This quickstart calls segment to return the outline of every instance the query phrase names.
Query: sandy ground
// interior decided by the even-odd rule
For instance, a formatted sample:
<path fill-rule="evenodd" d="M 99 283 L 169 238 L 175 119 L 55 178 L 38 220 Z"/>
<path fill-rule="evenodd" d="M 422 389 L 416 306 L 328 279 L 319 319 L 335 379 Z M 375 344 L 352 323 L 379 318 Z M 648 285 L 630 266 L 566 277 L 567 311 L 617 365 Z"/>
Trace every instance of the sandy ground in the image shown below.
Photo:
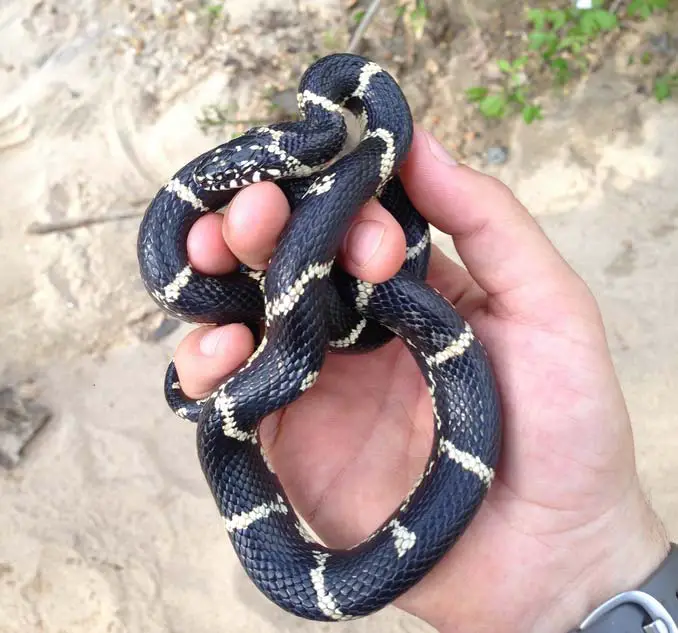
<path fill-rule="evenodd" d="M 285 87 L 303 67 L 310 52 L 326 50 L 329 31 L 344 32 L 340 2 L 250 2 L 246 13 L 230 3 L 220 38 L 215 36 L 199 11 L 174 14 L 163 1 L 138 10 L 118 2 L 29 3 L 7 0 L 0 5 L 0 178 L 4 192 L 0 223 L 0 330 L 3 334 L 0 370 L 4 386 L 31 382 L 31 390 L 54 411 L 52 420 L 28 447 L 19 466 L 0 473 L 0 633 L 154 631 L 321 631 L 331 627 L 299 621 L 273 607 L 251 586 L 235 561 L 196 462 L 192 429 L 171 417 L 161 394 L 162 375 L 176 342 L 185 331 L 159 315 L 141 287 L 135 258 L 136 218 L 43 235 L 26 234 L 31 224 L 137 212 L 175 168 L 216 140 L 199 133 L 194 120 L 202 105 L 228 97 L 237 105 L 240 119 L 262 111 L 257 79 Z M 678 346 L 674 316 L 678 311 L 678 104 L 650 102 L 624 72 L 623 50 L 564 101 L 550 102 L 548 120 L 534 127 L 516 126 L 488 133 L 487 142 L 506 139 L 511 159 L 493 172 L 512 186 L 598 297 L 633 420 L 643 481 L 656 507 L 674 535 L 678 532 L 678 509 L 675 414 L 678 403 Z M 463 110 L 457 95 L 473 75 L 466 60 L 447 49 L 399 77 L 418 117 L 453 148 Z M 425 626 L 389 608 L 369 620 L 331 626 L 335 631 L 426 631 Z M 242 32 L 256 5 L 257 46 Z M 463 158 L 489 172 L 477 152 Z M 282 61 L 270 67 L 267 56 L 273 50 Z"/>

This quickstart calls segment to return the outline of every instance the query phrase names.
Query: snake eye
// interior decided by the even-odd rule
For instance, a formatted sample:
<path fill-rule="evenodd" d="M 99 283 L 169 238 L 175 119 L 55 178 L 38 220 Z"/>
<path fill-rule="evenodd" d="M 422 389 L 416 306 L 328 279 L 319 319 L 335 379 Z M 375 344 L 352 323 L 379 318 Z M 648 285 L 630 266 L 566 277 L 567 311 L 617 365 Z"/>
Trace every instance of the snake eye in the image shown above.
<path fill-rule="evenodd" d="M 274 166 L 277 161 L 276 156 L 269 153 L 261 140 L 254 136 L 245 135 L 217 148 L 206 156 L 198 165 L 194 172 L 193 176 L 195 183 L 205 190 L 223 190 L 234 189 L 264 180 L 271 180 L 282 173 Z"/>

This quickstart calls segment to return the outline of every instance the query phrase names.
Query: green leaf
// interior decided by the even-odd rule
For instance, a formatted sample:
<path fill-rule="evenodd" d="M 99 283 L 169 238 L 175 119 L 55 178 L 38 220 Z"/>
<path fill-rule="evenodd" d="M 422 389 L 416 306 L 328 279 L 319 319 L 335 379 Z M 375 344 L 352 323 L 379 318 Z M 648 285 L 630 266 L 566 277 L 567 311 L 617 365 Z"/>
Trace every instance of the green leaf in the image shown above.
<path fill-rule="evenodd" d="M 511 101 L 517 102 L 521 105 L 525 105 L 526 103 L 526 98 L 522 91 L 523 90 L 517 89 L 511 94 Z"/>
<path fill-rule="evenodd" d="M 666 81 L 662 79 L 655 80 L 654 91 L 654 95 L 658 102 L 661 102 L 667 99 L 671 96 L 671 89 L 669 85 Z"/>
<path fill-rule="evenodd" d="M 641 16 L 644 19 L 648 19 L 652 13 L 653 7 L 648 3 L 652 0 L 633 0 L 630 4 L 627 9 L 627 14 L 631 17 Z"/>
<path fill-rule="evenodd" d="M 526 105 L 522 111 L 522 116 L 525 123 L 530 124 L 536 120 L 540 120 L 543 119 L 542 111 L 540 106 L 534 105 Z"/>
<path fill-rule="evenodd" d="M 569 29 L 566 35 L 572 37 L 581 37 L 587 35 L 583 29 L 580 20 L 580 22 Z"/>
<path fill-rule="evenodd" d="M 632 0 L 632 1 L 627 9 L 627 16 L 632 17 L 639 16 L 646 20 L 653 12 L 668 9 L 668 0 Z"/>
<path fill-rule="evenodd" d="M 501 60 L 498 60 L 497 64 L 500 70 L 505 73 L 511 73 L 512 71 L 512 67 L 508 60 L 504 59 L 499 59 Z"/>
<path fill-rule="evenodd" d="M 568 6 L 568 7 L 564 9 L 568 21 L 576 21 L 577 18 L 580 12 L 580 10 L 572 6 Z"/>
<path fill-rule="evenodd" d="M 557 50 L 563 50 L 567 49 L 571 47 L 575 40 L 574 37 L 569 36 L 564 38 L 559 42 L 557 46 Z"/>
<path fill-rule="evenodd" d="M 637 14 L 640 8 L 645 2 L 642 0 L 632 0 L 628 6 L 626 12 L 629 17 L 635 17 Z"/>
<path fill-rule="evenodd" d="M 544 45 L 548 38 L 548 34 L 540 31 L 533 31 L 528 34 L 529 48 L 531 50 L 538 50 Z"/>
<path fill-rule="evenodd" d="M 428 16 L 428 11 L 424 0 L 417 0 L 416 7 L 411 13 L 411 19 L 416 20 L 424 21 Z"/>
<path fill-rule="evenodd" d="M 582 14 L 579 23 L 579 28 L 582 33 L 589 36 L 594 35 L 598 31 L 599 27 L 595 14 L 591 11 L 587 11 Z"/>
<path fill-rule="evenodd" d="M 562 85 L 566 83 L 571 78 L 571 74 L 568 62 L 564 59 L 559 57 L 552 60 L 550 64 L 551 67 L 555 72 L 557 84 L 558 83 Z"/>
<path fill-rule="evenodd" d="M 663 76 L 655 79 L 654 86 L 654 95 L 658 102 L 661 102 L 671 97 L 672 95 L 672 89 L 670 80 L 668 76 Z"/>
<path fill-rule="evenodd" d="M 592 12 L 598 25 L 602 30 L 609 31 L 614 29 L 618 26 L 618 22 L 617 17 L 615 14 L 605 10 L 600 9 L 598 10 L 593 10 Z"/>
<path fill-rule="evenodd" d="M 567 60 L 563 58 L 559 57 L 553 59 L 550 63 L 550 65 L 553 70 L 566 70 L 569 68 Z"/>
<path fill-rule="evenodd" d="M 513 63 L 513 67 L 514 69 L 518 69 L 522 67 L 529 61 L 529 56 L 528 58 L 527 54 L 516 59 Z"/>
<path fill-rule="evenodd" d="M 588 41 L 587 37 L 583 35 L 571 35 L 573 36 L 568 36 L 562 39 L 557 46 L 557 50 L 564 50 L 568 49 L 577 54 Z"/>
<path fill-rule="evenodd" d="M 543 30 L 546 24 L 546 11 L 539 9 L 529 9 L 527 13 L 527 21 L 534 24 L 534 28 L 539 31 Z"/>
<path fill-rule="evenodd" d="M 472 102 L 477 102 L 484 98 L 488 93 L 488 88 L 480 86 L 475 87 L 468 88 L 465 92 L 468 100 Z"/>
<path fill-rule="evenodd" d="M 485 117 L 492 118 L 500 118 L 504 116 L 507 102 L 506 98 L 503 94 L 487 95 L 480 103 L 480 110 Z"/>
<path fill-rule="evenodd" d="M 360 23 L 364 17 L 366 12 L 366 11 L 361 9 L 356 11 L 353 15 L 353 20 L 356 24 L 360 24 Z"/>
<path fill-rule="evenodd" d="M 556 31 L 560 30 L 566 23 L 568 19 L 568 16 L 566 12 L 561 10 L 552 10 L 548 12 L 548 20 L 552 25 L 552 29 Z"/>
<path fill-rule="evenodd" d="M 552 33 L 543 32 L 539 31 L 529 33 L 528 38 L 530 43 L 528 47 L 532 50 L 540 50 L 545 47 L 548 49 L 552 48 L 557 43 L 558 39 L 556 35 Z"/>

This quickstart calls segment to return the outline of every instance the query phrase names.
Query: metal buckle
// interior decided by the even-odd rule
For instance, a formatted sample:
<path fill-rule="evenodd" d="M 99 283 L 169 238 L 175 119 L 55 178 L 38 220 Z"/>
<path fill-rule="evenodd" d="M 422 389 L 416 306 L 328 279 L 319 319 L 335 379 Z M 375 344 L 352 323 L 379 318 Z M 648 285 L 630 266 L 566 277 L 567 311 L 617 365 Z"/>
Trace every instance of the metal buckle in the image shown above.
<path fill-rule="evenodd" d="M 653 621 L 643 627 L 643 633 L 678 633 L 678 625 L 663 605 L 654 597 L 642 591 L 633 590 L 621 593 L 613 597 L 595 609 L 580 625 L 580 630 L 585 630 L 615 608 L 629 602 L 640 606 Z"/>

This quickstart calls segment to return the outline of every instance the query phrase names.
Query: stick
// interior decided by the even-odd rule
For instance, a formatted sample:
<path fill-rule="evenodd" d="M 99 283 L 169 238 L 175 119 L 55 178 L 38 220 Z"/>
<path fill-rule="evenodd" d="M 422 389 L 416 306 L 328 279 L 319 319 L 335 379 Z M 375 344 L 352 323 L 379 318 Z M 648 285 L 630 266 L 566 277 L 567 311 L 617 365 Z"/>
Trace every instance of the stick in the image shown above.
<path fill-rule="evenodd" d="M 144 212 L 129 212 L 102 216 L 92 216 L 84 218 L 54 222 L 42 223 L 34 222 L 27 227 L 26 233 L 33 235 L 43 235 L 58 232 L 65 232 L 75 229 L 87 227 L 98 224 L 131 219 L 137 219 L 143 216 Z"/>
<path fill-rule="evenodd" d="M 611 13 L 615 14 L 620 7 L 621 3 L 622 5 L 623 0 L 615 0 L 610 7 L 609 10 Z"/>
<path fill-rule="evenodd" d="M 374 17 L 375 16 L 380 4 L 380 0 L 373 0 L 355 31 L 347 48 L 347 53 L 354 53 L 367 28 Z"/>

